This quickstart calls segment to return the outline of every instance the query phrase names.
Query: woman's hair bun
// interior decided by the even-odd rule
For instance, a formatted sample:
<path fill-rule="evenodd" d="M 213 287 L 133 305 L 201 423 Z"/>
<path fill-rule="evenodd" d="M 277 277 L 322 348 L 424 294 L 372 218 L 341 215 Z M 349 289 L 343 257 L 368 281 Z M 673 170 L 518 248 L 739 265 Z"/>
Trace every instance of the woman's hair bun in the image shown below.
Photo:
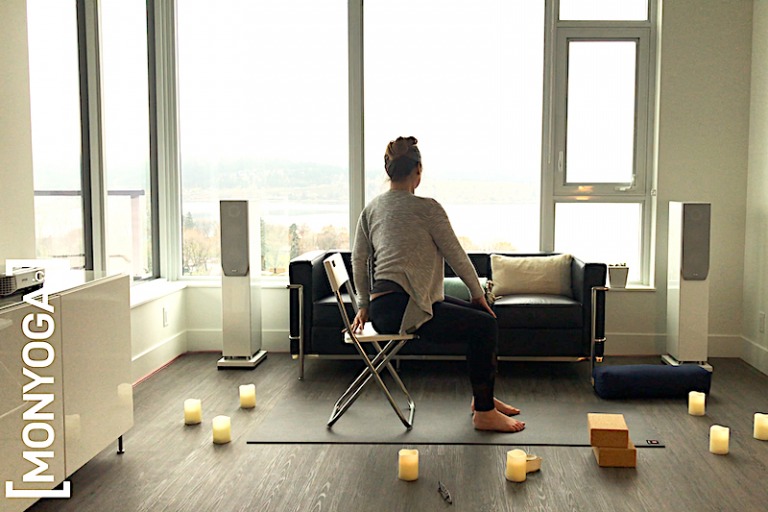
<path fill-rule="evenodd" d="M 390 142 L 387 149 L 387 157 L 388 155 L 391 161 L 407 154 L 411 147 L 417 144 L 418 142 L 416 138 L 412 136 L 408 137 L 399 137 L 395 140 Z"/>

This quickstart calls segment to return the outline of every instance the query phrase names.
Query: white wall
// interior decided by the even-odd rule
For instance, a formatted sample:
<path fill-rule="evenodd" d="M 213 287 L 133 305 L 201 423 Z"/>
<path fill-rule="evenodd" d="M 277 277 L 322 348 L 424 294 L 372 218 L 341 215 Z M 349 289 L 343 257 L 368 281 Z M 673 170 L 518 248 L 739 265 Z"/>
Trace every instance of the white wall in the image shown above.
<path fill-rule="evenodd" d="M 606 352 L 623 354 L 654 353 L 665 352 L 667 227 L 669 201 L 699 201 L 712 203 L 709 329 L 709 356 L 741 356 L 742 334 L 741 307 L 744 264 L 743 257 L 748 151 L 752 0 L 701 1 L 697 0 L 665 0 L 662 13 L 659 104 L 658 183 L 655 291 L 611 293 L 607 301 Z"/>
<path fill-rule="evenodd" d="M 132 382 L 136 382 L 159 368 L 179 355 L 186 353 L 189 349 L 187 341 L 187 317 L 184 290 L 177 288 L 169 293 L 146 301 L 139 298 L 142 293 L 139 289 L 143 286 L 154 287 L 154 283 L 132 288 L 131 330 Z"/>
<path fill-rule="evenodd" d="M 35 258 L 34 207 L 31 136 L 28 50 L 25 0 L 2 0 L 0 4 L 0 80 L 0 197 L 2 197 L 0 211 L 0 265 L 4 266 L 4 260 L 10 258 Z"/>
<path fill-rule="evenodd" d="M 768 1 L 756 0 L 754 4 L 752 43 L 752 73 L 748 188 L 746 214 L 746 238 L 744 256 L 743 334 L 745 339 L 743 359 L 768 374 L 768 334 L 759 331 L 759 314 L 768 312 Z"/>

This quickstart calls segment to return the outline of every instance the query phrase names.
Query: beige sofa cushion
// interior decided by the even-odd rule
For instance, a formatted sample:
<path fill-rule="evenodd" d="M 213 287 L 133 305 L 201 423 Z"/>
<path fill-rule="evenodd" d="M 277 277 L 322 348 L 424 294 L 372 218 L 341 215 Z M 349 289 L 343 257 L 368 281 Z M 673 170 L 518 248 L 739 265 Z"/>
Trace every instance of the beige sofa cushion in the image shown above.
<path fill-rule="evenodd" d="M 495 296 L 500 296 L 518 294 L 543 294 L 572 296 L 571 289 L 571 266 L 572 256 L 568 254 L 549 256 L 525 257 L 511 257 L 494 254 L 491 257 L 491 263 L 493 287 L 492 291 Z"/>

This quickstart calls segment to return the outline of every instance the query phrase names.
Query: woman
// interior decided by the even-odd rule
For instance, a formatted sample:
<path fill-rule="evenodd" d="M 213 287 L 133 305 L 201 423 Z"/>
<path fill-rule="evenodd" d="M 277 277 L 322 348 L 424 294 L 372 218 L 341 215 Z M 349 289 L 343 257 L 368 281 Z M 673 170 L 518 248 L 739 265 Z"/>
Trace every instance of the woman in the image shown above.
<path fill-rule="evenodd" d="M 400 137 L 388 144 L 385 155 L 385 168 L 390 179 L 390 190 L 373 199 L 364 209 L 358 222 L 353 252 L 353 277 L 358 296 L 359 310 L 352 324 L 357 333 L 369 319 L 378 332 L 413 332 L 432 342 L 465 343 L 473 396 L 473 424 L 475 429 L 517 433 L 524 428 L 524 423 L 511 418 L 518 410 L 494 398 L 493 392 L 496 368 L 496 351 L 498 331 L 495 315 L 487 303 L 475 269 L 461 246 L 441 205 L 433 199 L 414 196 L 414 191 L 420 184 L 422 169 L 420 152 L 415 137 Z M 471 303 L 443 296 L 444 260 L 448 263 L 471 291 Z"/>

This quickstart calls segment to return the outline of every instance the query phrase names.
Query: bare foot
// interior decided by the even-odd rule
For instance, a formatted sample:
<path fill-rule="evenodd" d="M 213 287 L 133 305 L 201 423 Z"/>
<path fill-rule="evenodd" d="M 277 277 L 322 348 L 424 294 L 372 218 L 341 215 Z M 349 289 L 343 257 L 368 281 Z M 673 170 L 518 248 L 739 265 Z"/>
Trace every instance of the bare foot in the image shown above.
<path fill-rule="evenodd" d="M 519 432 L 525 428 L 525 423 L 511 418 L 494 409 L 490 411 L 476 411 L 473 416 L 473 425 L 476 430 L 503 432 Z"/>
<path fill-rule="evenodd" d="M 495 398 L 494 399 L 494 405 L 497 411 L 508 416 L 512 416 L 520 414 L 520 410 L 501 401 Z M 471 404 L 472 413 L 475 411 L 474 406 L 474 397 Z"/>

